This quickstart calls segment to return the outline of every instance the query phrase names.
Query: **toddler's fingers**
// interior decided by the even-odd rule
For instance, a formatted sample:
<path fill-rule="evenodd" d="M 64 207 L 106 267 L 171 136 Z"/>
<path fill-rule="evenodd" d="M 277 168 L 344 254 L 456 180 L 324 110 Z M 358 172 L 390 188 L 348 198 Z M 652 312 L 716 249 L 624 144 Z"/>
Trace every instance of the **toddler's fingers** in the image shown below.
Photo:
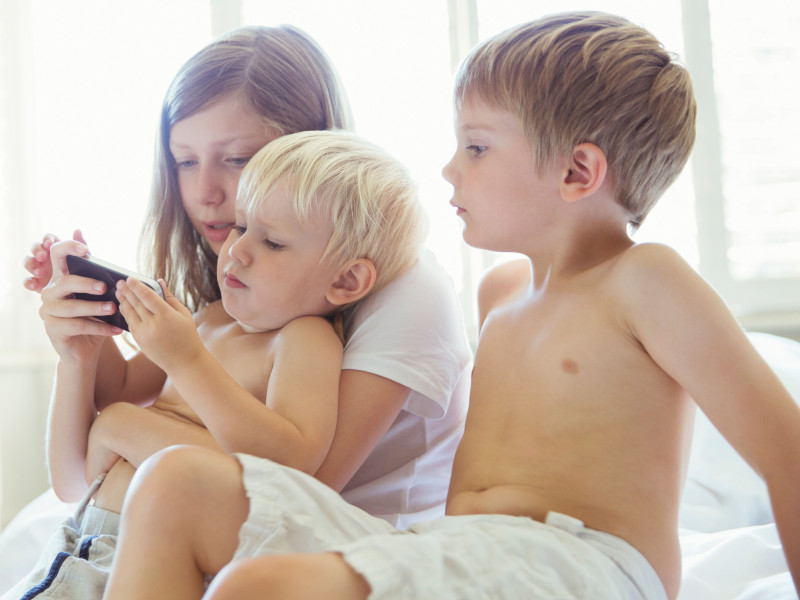
<path fill-rule="evenodd" d="M 150 313 L 155 313 L 164 308 L 164 300 L 152 288 L 140 281 L 134 278 L 128 278 L 125 283 L 130 290 L 138 299 L 142 307 L 146 308 Z"/>
<path fill-rule="evenodd" d="M 130 277 L 127 281 L 118 280 L 116 295 L 120 303 L 120 309 L 121 313 L 129 323 L 134 322 L 140 322 L 150 312 L 145 305 L 135 289 L 129 284 L 133 281 Z"/>

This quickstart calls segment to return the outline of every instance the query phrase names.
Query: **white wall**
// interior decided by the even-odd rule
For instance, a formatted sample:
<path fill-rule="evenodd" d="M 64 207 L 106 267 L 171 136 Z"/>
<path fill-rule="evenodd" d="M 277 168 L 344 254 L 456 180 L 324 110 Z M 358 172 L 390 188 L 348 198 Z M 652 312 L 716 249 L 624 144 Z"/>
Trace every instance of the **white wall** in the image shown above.
<path fill-rule="evenodd" d="M 34 352 L 17 354 L 0 354 L 0 528 L 4 528 L 17 512 L 49 487 L 45 464 L 44 438 L 49 397 L 55 370 L 55 355 L 51 352 Z"/>

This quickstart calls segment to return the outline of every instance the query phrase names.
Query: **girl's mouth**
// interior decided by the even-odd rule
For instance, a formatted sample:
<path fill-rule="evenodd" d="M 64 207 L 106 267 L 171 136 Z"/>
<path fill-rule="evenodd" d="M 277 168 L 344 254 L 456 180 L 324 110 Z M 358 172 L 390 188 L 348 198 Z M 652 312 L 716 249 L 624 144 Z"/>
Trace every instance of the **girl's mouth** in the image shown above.
<path fill-rule="evenodd" d="M 224 242 L 228 236 L 235 223 L 221 222 L 212 222 L 210 223 L 203 223 L 204 236 L 207 240 L 215 242 Z"/>

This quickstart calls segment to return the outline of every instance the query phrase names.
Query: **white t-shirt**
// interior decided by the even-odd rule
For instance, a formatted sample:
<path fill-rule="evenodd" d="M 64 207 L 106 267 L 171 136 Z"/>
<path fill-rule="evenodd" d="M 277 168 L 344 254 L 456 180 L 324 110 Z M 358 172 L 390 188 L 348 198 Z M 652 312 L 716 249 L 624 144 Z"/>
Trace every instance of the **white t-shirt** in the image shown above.
<path fill-rule="evenodd" d="M 443 270 L 431 252 L 425 250 L 412 270 L 360 304 L 345 326 L 349 336 L 345 347 L 343 368 L 369 372 L 397 382 L 411 389 L 409 397 L 394 423 L 341 493 L 346 500 L 402 529 L 415 522 L 435 518 L 443 514 L 454 454 L 461 437 L 468 404 L 472 357 L 465 331 L 462 314 L 451 279 Z"/>

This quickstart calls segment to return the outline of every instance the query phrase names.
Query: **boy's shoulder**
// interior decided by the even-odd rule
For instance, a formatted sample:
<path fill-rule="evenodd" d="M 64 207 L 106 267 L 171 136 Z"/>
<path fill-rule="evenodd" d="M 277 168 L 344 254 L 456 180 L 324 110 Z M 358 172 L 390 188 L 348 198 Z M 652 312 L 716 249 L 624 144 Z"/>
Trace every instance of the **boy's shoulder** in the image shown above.
<path fill-rule="evenodd" d="M 635 244 L 620 254 L 610 272 L 613 285 L 617 286 L 627 291 L 639 290 L 644 293 L 658 291 L 666 291 L 665 286 L 684 280 L 689 276 L 696 277 L 697 275 L 692 268 L 675 249 L 660 243 L 649 242 Z"/>
<path fill-rule="evenodd" d="M 341 347 L 341 343 L 331 319 L 320 316 L 308 315 L 298 317 L 292 320 L 275 332 L 275 337 L 278 347 L 294 346 L 322 345 L 330 344 L 334 347 Z"/>
<path fill-rule="evenodd" d="M 520 292 L 530 282 L 531 270 L 530 260 L 525 257 L 521 257 L 493 265 L 483 274 L 478 285 L 477 298 L 479 317 L 479 324 L 482 325 L 488 313 L 495 307 Z"/>

